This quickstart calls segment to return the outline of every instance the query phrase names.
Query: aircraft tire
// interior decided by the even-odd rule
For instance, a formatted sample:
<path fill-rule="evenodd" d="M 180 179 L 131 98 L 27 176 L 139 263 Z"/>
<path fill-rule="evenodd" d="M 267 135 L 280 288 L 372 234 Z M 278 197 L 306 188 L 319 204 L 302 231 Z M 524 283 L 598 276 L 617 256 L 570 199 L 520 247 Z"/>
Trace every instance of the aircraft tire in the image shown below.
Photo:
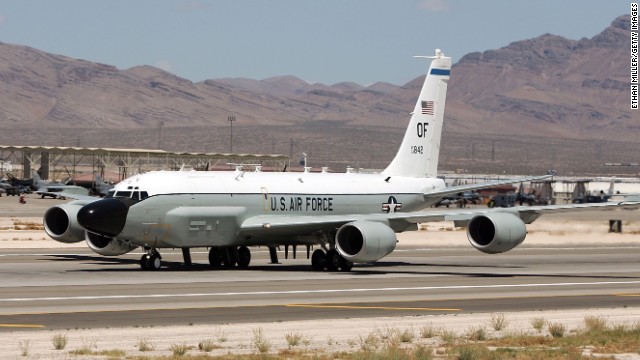
<path fill-rule="evenodd" d="M 249 266 L 251 259 L 251 253 L 249 249 L 245 246 L 239 246 L 237 250 L 237 266 L 240 268 L 246 268 Z"/>
<path fill-rule="evenodd" d="M 342 256 L 340 256 L 340 270 L 344 272 L 350 272 L 353 266 L 353 262 L 350 261 L 346 259 Z"/>
<path fill-rule="evenodd" d="M 316 249 L 313 253 L 311 258 L 311 262 L 312 268 L 315 271 L 320 271 L 324 270 L 327 261 L 326 259 L 326 255 L 324 251 L 320 249 Z"/>
<path fill-rule="evenodd" d="M 223 250 L 218 247 L 212 247 L 209 252 L 209 262 L 212 268 L 219 268 L 222 266 L 223 256 L 222 251 Z"/>
<path fill-rule="evenodd" d="M 326 255 L 326 267 L 328 271 L 337 271 L 340 267 L 341 257 L 339 253 L 335 250 L 329 250 Z"/>
<path fill-rule="evenodd" d="M 228 268 L 232 268 L 236 266 L 238 257 L 237 254 L 237 249 L 232 247 L 224 247 L 223 250 L 222 257 L 222 261 L 223 267 Z"/>
<path fill-rule="evenodd" d="M 148 264 L 149 265 L 148 259 L 147 259 L 149 255 L 147 254 L 143 254 L 140 260 L 140 266 L 142 270 L 149 270 Z"/>
<path fill-rule="evenodd" d="M 149 270 L 158 270 L 162 267 L 162 262 L 161 258 L 159 254 L 154 252 L 154 253 L 148 256 L 147 259 L 148 264 L 147 266 Z"/>

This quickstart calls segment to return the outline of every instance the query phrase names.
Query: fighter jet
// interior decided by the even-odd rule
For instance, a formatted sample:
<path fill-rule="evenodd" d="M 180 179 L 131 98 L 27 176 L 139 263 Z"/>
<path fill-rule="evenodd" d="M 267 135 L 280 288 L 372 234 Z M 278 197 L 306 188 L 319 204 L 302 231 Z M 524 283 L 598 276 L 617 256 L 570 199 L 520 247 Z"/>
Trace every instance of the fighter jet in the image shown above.
<path fill-rule="evenodd" d="M 63 242 L 85 241 L 93 251 L 106 256 L 122 255 L 140 246 L 145 250 L 139 262 L 142 269 L 156 270 L 162 267 L 161 248 L 179 248 L 183 250 L 185 264 L 191 264 L 190 248 L 209 248 L 209 264 L 214 268 L 247 268 L 251 260 L 250 247 L 264 246 L 272 250 L 272 261 L 276 246 L 307 246 L 307 257 L 312 246 L 311 265 L 313 270 L 350 271 L 354 263 L 374 262 L 390 254 L 397 245 L 396 232 L 417 229 L 417 223 L 448 220 L 468 227 L 468 239 L 473 247 L 486 253 L 498 253 L 510 250 L 522 243 L 526 235 L 525 223 L 529 223 L 545 212 L 573 210 L 587 207 L 582 205 L 513 208 L 507 209 L 461 209 L 457 211 L 421 211 L 445 196 L 471 190 L 503 184 L 543 178 L 539 177 L 461 186 L 446 187 L 444 181 L 436 177 L 447 89 L 451 68 L 451 59 L 437 49 L 434 56 L 427 57 L 431 63 L 397 154 L 385 170 L 377 174 L 292 172 L 245 171 L 239 167 L 234 171 L 156 171 L 135 175 L 116 184 L 111 197 L 98 200 L 78 200 L 50 208 L 44 215 L 45 230 L 51 238 Z M 613 206 L 609 204 L 597 204 L 592 206 Z"/>
<path fill-rule="evenodd" d="M 88 196 L 89 192 L 86 188 L 80 186 L 74 185 L 69 185 L 62 183 L 47 183 L 41 179 L 37 172 L 33 172 L 33 185 L 37 188 L 36 194 L 40 195 L 44 199 L 45 197 L 58 198 L 64 198 L 68 197 L 73 198 L 78 195 L 81 196 Z"/>

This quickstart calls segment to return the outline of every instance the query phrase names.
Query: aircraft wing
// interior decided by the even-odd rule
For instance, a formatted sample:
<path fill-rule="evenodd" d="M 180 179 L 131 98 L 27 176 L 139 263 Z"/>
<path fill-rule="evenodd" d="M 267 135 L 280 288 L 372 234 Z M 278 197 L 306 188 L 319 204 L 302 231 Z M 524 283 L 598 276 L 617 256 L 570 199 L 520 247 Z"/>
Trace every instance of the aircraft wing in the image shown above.
<path fill-rule="evenodd" d="M 640 208 L 640 202 L 636 201 L 623 201 L 621 202 L 610 202 L 578 204 L 542 205 L 538 206 L 521 206 L 506 208 L 485 208 L 459 209 L 436 211 L 422 211 L 407 213 L 402 213 L 388 214 L 390 221 L 405 221 L 409 223 L 420 223 L 436 221 L 455 221 L 457 226 L 464 226 L 474 217 L 479 215 L 498 212 L 507 213 L 511 213 L 521 218 L 525 224 L 530 224 L 543 214 L 583 211 L 612 210 L 616 209 L 633 210 Z"/>
<path fill-rule="evenodd" d="M 551 177 L 551 175 L 546 175 L 542 176 L 520 178 L 501 180 L 499 181 L 487 182 L 476 184 L 463 185 L 448 187 L 442 190 L 433 192 L 426 192 L 424 195 L 428 197 L 444 197 L 449 195 L 461 193 L 467 191 L 482 189 L 503 185 L 523 182 L 534 181 L 547 179 Z"/>
<path fill-rule="evenodd" d="M 77 200 L 89 201 L 89 202 L 102 199 L 100 197 L 92 196 L 73 192 L 63 191 L 56 192 L 44 191 L 37 191 L 36 194 L 54 197 L 57 198 L 67 198 Z"/>
<path fill-rule="evenodd" d="M 503 212 L 511 213 L 521 218 L 524 223 L 530 224 L 540 216 L 549 213 L 584 211 L 591 211 L 607 209 L 623 209 L 632 210 L 640 208 L 640 202 L 636 201 L 614 202 L 579 204 L 571 204 L 536 206 L 523 206 L 507 208 L 484 208 L 441 210 L 427 210 L 412 212 L 400 212 L 385 214 L 324 215 L 310 216 L 294 216 L 260 215 L 246 219 L 241 226 L 241 231 L 247 234 L 252 234 L 258 236 L 267 234 L 280 236 L 306 234 L 336 229 L 347 223 L 358 220 L 384 222 L 389 224 L 392 228 L 401 231 L 413 224 L 438 221 L 454 221 L 457 226 L 466 226 L 471 219 L 479 215 L 498 212 Z"/>

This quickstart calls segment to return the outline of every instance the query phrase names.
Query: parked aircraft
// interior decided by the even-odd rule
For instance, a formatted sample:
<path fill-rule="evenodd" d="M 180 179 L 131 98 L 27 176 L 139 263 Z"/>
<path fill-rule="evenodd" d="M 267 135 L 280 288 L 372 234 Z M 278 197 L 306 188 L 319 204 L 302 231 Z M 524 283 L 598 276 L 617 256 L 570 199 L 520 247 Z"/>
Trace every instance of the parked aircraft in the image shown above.
<path fill-rule="evenodd" d="M 586 186 L 588 183 L 588 181 L 578 181 L 573 191 L 572 198 L 572 203 L 598 203 L 605 202 L 609 201 L 614 194 L 615 180 L 617 179 L 611 178 L 610 185 L 607 191 L 594 189 L 593 191 L 586 190 Z"/>
<path fill-rule="evenodd" d="M 63 198 L 67 197 L 74 198 L 78 195 L 85 196 L 89 196 L 89 191 L 85 188 L 80 186 L 74 185 L 69 185 L 62 183 L 47 183 L 41 179 L 37 172 L 33 172 L 33 185 L 37 188 L 36 194 L 40 195 L 42 199 L 46 197 L 59 198 Z M 64 192 L 66 194 L 61 194 Z"/>
<path fill-rule="evenodd" d="M 609 207 L 613 204 L 546 206 L 503 209 L 462 209 L 455 211 L 420 211 L 448 195 L 500 184 L 531 180 L 536 178 L 449 187 L 436 177 L 446 95 L 452 60 L 436 49 L 426 77 L 398 152 L 387 168 L 379 174 L 336 173 L 245 172 L 240 168 L 228 172 L 156 171 L 132 176 L 113 187 L 113 197 L 97 200 L 84 198 L 50 208 L 44 215 L 45 230 L 54 240 L 70 243 L 84 240 L 93 251 L 106 256 L 118 256 L 141 246 L 146 252 L 140 260 L 141 269 L 160 269 L 162 264 L 159 248 L 182 248 L 186 265 L 191 263 L 190 248 L 209 248 L 209 261 L 212 267 L 248 267 L 251 259 L 250 246 L 267 246 L 275 254 L 275 246 L 307 246 L 307 257 L 311 246 L 317 246 L 310 259 L 313 270 L 349 271 L 354 263 L 375 262 L 393 251 L 397 242 L 395 233 L 417 228 L 417 223 L 432 221 L 453 220 L 458 226 L 467 225 L 469 241 L 473 247 L 486 253 L 506 252 L 522 243 L 526 235 L 525 223 L 530 223 L 544 212 Z"/>
<path fill-rule="evenodd" d="M 93 187 L 91 192 L 96 195 L 102 197 L 104 197 L 109 196 L 111 188 L 112 190 L 114 186 L 114 185 L 108 183 L 103 180 L 101 176 L 97 175 L 95 177 L 95 183 Z"/>
<path fill-rule="evenodd" d="M 34 186 L 33 185 L 33 179 L 18 179 L 17 177 L 10 173 L 6 173 L 7 181 L 9 183 L 14 186 L 25 189 L 34 190 L 36 190 Z"/>

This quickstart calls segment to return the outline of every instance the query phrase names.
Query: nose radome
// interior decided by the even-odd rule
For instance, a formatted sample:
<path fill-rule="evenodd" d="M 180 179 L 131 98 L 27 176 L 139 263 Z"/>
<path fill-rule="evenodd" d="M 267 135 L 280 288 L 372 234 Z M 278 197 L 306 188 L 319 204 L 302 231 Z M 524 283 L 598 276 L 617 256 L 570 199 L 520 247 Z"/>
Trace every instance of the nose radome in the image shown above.
<path fill-rule="evenodd" d="M 96 201 L 88 204 L 84 206 L 78 211 L 77 216 L 78 223 L 87 230 L 104 236 L 113 237 L 119 234 L 123 229 L 125 225 L 129 207 L 133 204 L 114 198 L 109 198 Z"/>

